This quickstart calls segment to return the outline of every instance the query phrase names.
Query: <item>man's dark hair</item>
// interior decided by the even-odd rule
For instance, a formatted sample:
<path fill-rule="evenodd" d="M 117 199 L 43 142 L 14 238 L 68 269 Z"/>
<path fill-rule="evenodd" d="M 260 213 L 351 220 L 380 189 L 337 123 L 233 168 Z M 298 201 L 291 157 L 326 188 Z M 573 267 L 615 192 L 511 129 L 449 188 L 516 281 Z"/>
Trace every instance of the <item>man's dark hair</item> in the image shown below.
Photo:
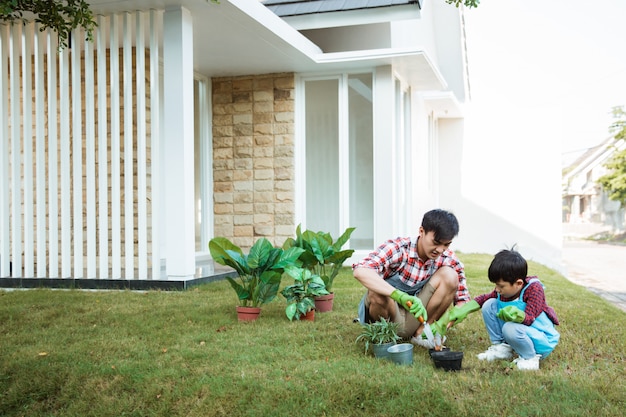
<path fill-rule="evenodd" d="M 489 267 L 488 272 L 488 277 L 491 282 L 496 283 L 501 280 L 513 284 L 519 279 L 523 280 L 527 277 L 528 269 L 526 260 L 517 251 L 513 250 L 502 250 L 496 254 Z"/>
<path fill-rule="evenodd" d="M 458 235 L 459 229 L 459 224 L 457 218 L 453 213 L 440 209 L 434 209 L 424 214 L 421 225 L 423 228 L 425 233 L 434 232 L 434 236 L 435 240 L 440 241 L 452 240 L 456 236 Z"/>

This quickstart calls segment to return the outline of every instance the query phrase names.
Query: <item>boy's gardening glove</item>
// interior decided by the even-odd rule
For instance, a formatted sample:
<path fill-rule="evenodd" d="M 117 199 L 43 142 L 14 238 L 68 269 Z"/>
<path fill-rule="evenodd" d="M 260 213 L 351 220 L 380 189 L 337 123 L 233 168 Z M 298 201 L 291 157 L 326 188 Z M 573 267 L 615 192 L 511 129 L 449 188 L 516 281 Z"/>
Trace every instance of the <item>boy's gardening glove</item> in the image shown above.
<path fill-rule="evenodd" d="M 403 307 L 416 317 L 422 316 L 427 321 L 427 313 L 420 299 L 414 296 L 412 296 L 402 291 L 396 289 L 391 293 L 390 297 L 397 302 Z"/>
<path fill-rule="evenodd" d="M 517 307 L 513 306 L 506 306 L 498 311 L 496 315 L 498 318 L 504 321 L 509 322 L 522 323 L 525 318 L 525 313 Z"/>
<path fill-rule="evenodd" d="M 461 322 L 466 318 L 468 314 L 476 311 L 480 309 L 480 305 L 474 300 L 472 300 L 460 306 L 455 306 L 449 311 L 448 320 L 449 322 L 453 322 L 453 326 Z"/>
<path fill-rule="evenodd" d="M 433 333 L 433 335 L 439 335 L 443 337 L 445 334 L 447 330 L 447 321 L 445 322 L 440 319 L 430 324 L 430 327 Z"/>

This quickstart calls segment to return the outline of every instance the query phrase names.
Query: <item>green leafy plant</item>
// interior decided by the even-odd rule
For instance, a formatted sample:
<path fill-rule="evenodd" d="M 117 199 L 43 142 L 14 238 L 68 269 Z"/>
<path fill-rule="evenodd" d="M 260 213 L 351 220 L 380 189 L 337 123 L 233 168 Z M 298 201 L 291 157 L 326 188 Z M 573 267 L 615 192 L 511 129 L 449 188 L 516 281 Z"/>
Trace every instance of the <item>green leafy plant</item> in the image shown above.
<path fill-rule="evenodd" d="M 451 4 L 458 8 L 460 5 L 464 5 L 466 7 L 471 8 L 475 8 L 479 6 L 480 0 L 446 0 L 446 4 Z"/>
<path fill-rule="evenodd" d="M 301 316 L 306 314 L 315 307 L 314 297 L 329 294 L 325 287 L 324 283 L 318 275 L 313 274 L 310 270 L 296 266 L 289 266 L 285 268 L 285 273 L 294 279 L 294 284 L 287 286 L 280 292 L 285 298 L 288 303 L 285 312 L 290 321 L 295 319 L 299 320 Z"/>
<path fill-rule="evenodd" d="M 237 280 L 227 276 L 228 281 L 237 294 L 242 306 L 258 307 L 273 300 L 277 294 L 285 268 L 296 264 L 303 249 L 295 247 L 285 250 L 275 247 L 265 238 L 261 238 L 254 243 L 247 255 L 237 246 L 225 237 L 215 237 L 209 243 L 210 254 L 216 263 L 234 268 L 238 274 Z"/>
<path fill-rule="evenodd" d="M 302 263 L 302 267 L 308 269 L 320 277 L 323 281 L 328 291 L 332 291 L 333 282 L 344 262 L 354 253 L 353 249 L 342 250 L 341 248 L 346 244 L 355 228 L 353 227 L 347 228 L 335 242 L 329 233 L 321 232 L 314 232 L 310 230 L 301 231 L 301 227 L 299 224 L 296 229 L 296 239 L 288 238 L 283 245 L 284 249 L 295 247 L 304 249 L 304 252 L 300 255 L 299 259 Z"/>
<path fill-rule="evenodd" d="M 356 343 L 364 343 L 365 349 L 365 353 L 367 353 L 371 345 L 390 343 L 395 343 L 402 338 L 397 333 L 399 324 L 390 320 L 388 320 L 383 317 L 378 321 L 362 324 L 362 331 L 355 340 Z"/>
<path fill-rule="evenodd" d="M 90 42 L 93 37 L 93 32 L 97 24 L 94 19 L 93 13 L 88 2 L 83 0 L 65 0 L 61 1 L 45 0 L 7 0 L 5 1 L 0 1 L 0 20 L 6 21 L 11 23 L 19 20 L 24 21 L 28 20 L 24 17 L 24 12 L 32 13 L 34 16 L 34 21 L 42 25 L 41 30 L 52 29 L 57 33 L 60 47 L 67 47 L 72 31 L 79 27 L 85 28 L 87 38 Z"/>

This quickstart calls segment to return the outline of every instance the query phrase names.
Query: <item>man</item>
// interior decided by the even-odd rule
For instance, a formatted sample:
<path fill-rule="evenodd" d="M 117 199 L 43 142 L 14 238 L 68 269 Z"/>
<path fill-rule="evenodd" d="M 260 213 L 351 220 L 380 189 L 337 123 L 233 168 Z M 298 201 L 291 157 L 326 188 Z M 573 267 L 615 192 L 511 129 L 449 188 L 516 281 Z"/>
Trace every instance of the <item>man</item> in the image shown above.
<path fill-rule="evenodd" d="M 458 235 L 459 225 L 455 215 L 442 209 L 435 209 L 426 213 L 423 217 L 418 237 L 414 240 L 409 237 L 389 240 L 380 246 L 359 263 L 353 265 L 353 276 L 368 290 L 359 306 L 359 319 L 361 323 L 376 321 L 383 317 L 389 320 L 399 323 L 399 335 L 417 345 L 428 348 L 435 347 L 423 333 L 423 325 L 417 320 L 420 316 L 430 324 L 441 317 L 451 304 L 462 305 L 470 300 L 463 264 L 449 248 L 453 238 Z"/>

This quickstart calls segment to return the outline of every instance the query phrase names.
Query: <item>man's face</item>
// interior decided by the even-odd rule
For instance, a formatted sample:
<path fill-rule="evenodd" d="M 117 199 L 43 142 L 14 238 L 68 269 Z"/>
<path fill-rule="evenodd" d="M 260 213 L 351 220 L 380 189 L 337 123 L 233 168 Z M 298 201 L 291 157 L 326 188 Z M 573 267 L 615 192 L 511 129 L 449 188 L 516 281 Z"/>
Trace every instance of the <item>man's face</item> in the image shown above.
<path fill-rule="evenodd" d="M 418 254 L 420 258 L 425 261 L 428 259 L 436 259 L 449 247 L 453 240 L 439 241 L 435 239 L 435 232 L 433 231 L 426 233 L 422 227 L 420 227 L 420 231 L 418 243 Z"/>

